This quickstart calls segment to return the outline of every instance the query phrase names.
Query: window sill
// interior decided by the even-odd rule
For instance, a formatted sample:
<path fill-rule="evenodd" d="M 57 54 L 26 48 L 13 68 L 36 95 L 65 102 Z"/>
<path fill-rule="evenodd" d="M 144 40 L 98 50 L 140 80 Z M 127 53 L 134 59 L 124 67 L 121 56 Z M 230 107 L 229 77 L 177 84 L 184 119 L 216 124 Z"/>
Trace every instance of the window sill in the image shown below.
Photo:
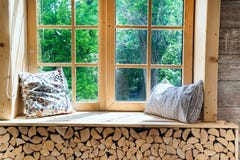
<path fill-rule="evenodd" d="M 154 127 L 158 127 L 175 128 L 173 127 L 182 128 L 237 128 L 239 127 L 235 124 L 223 121 L 209 122 L 198 122 L 194 124 L 188 124 L 182 123 L 178 121 L 167 119 L 151 115 L 145 114 L 142 112 L 78 112 L 70 114 L 53 116 L 33 119 L 27 119 L 23 116 L 17 117 L 12 120 L 0 121 L 0 126 L 76 126 L 99 127 Z"/>

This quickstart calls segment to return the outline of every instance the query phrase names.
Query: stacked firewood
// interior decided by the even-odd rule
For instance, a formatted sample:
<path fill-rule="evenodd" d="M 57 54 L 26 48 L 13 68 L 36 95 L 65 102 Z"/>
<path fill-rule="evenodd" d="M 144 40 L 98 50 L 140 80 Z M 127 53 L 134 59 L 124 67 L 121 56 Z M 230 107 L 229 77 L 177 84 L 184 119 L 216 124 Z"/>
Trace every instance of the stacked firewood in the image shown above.
<path fill-rule="evenodd" d="M 66 159 L 70 160 L 85 159 L 103 160 L 107 159 L 111 160 L 118 159 L 128 159 L 173 160 L 177 159 L 198 160 L 205 160 L 209 159 L 216 160 L 235 160 L 235 142 L 236 138 L 234 129 L 230 129 L 182 128 L 122 128 L 82 127 L 34 127 L 36 126 L 28 127 L 21 126 L 19 127 L 0 127 L 0 159 L 29 160 L 47 159 L 48 160 L 62 160 Z"/>

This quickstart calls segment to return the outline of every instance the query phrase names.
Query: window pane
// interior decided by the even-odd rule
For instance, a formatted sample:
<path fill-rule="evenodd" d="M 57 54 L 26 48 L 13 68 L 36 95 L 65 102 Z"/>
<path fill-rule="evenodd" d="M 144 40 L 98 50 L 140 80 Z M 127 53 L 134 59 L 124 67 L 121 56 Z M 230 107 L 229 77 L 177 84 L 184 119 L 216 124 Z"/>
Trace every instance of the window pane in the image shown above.
<path fill-rule="evenodd" d="M 182 31 L 166 30 L 153 30 L 152 33 L 152 54 L 151 63 L 154 64 L 171 64 L 178 65 L 182 64 L 182 60 L 183 40 L 183 35 Z"/>
<path fill-rule="evenodd" d="M 181 26 L 183 25 L 183 21 L 184 11 L 183 13 L 184 4 L 183 0 L 153 0 L 152 3 L 152 25 L 169 26 Z"/>
<path fill-rule="evenodd" d="M 117 29 L 116 34 L 116 63 L 121 64 L 145 64 L 146 62 L 147 41 L 147 30 L 121 29 Z"/>
<path fill-rule="evenodd" d="M 84 63 L 93 63 L 98 61 L 98 31 L 96 30 L 76 30 L 76 58 L 77 62 Z"/>
<path fill-rule="evenodd" d="M 175 86 L 181 86 L 182 84 L 182 69 L 171 69 L 165 68 L 163 69 L 151 69 L 151 88 L 152 88 L 157 84 L 163 80 L 165 78 L 172 84 Z"/>
<path fill-rule="evenodd" d="M 38 29 L 38 61 L 47 63 L 47 62 L 51 63 L 70 62 L 71 62 L 71 30 L 63 29 Z"/>
<path fill-rule="evenodd" d="M 68 86 L 70 97 L 72 97 L 72 74 L 71 67 L 62 67 L 63 69 L 64 75 L 67 81 L 68 85 Z M 41 72 L 52 71 L 57 69 L 59 67 L 48 67 L 40 66 L 42 67 L 38 67 L 38 71 Z"/>
<path fill-rule="evenodd" d="M 119 25 L 147 25 L 148 5 L 148 1 L 146 0 L 116 0 L 116 24 Z"/>
<path fill-rule="evenodd" d="M 76 11 L 75 9 L 76 15 L 76 25 L 97 25 L 98 23 L 98 0 L 77 0 L 75 4 L 76 6 Z"/>
<path fill-rule="evenodd" d="M 39 25 L 70 25 L 71 23 L 71 0 L 38 0 L 37 4 L 38 22 Z"/>
<path fill-rule="evenodd" d="M 77 67 L 76 72 L 77 81 L 76 82 L 76 92 L 77 98 L 76 96 L 77 101 L 97 101 L 98 99 L 98 68 L 96 67 Z"/>
<path fill-rule="evenodd" d="M 122 69 L 116 69 L 116 74 L 115 85 L 116 89 L 115 94 L 116 92 L 116 100 L 121 101 L 145 101 L 146 99 L 146 90 L 145 86 L 146 80 L 146 70 L 144 69 L 120 68 Z"/>

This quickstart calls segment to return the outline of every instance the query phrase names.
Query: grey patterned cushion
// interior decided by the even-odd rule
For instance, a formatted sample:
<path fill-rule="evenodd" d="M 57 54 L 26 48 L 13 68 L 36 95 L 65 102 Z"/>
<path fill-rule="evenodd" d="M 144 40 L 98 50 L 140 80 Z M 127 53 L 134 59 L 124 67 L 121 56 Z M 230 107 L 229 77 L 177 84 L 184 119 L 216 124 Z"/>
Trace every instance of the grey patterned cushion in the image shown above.
<path fill-rule="evenodd" d="M 27 117 L 40 117 L 53 115 L 66 113 L 70 113 L 74 112 L 71 105 L 70 99 L 67 93 L 68 93 L 68 89 L 66 80 L 64 76 L 63 70 L 60 67 L 58 70 L 41 73 L 34 74 L 28 73 L 21 73 L 19 74 L 22 97 L 25 105 L 25 112 Z"/>
<path fill-rule="evenodd" d="M 144 111 L 146 113 L 152 114 L 160 116 L 167 118 L 173 119 L 188 123 L 195 123 L 199 117 L 202 108 L 203 102 L 203 83 L 202 81 L 198 81 L 197 83 L 181 86 L 183 87 L 176 87 L 172 86 L 169 82 L 163 82 L 159 84 L 155 87 L 154 88 L 149 100 L 148 101 L 146 107 Z"/>

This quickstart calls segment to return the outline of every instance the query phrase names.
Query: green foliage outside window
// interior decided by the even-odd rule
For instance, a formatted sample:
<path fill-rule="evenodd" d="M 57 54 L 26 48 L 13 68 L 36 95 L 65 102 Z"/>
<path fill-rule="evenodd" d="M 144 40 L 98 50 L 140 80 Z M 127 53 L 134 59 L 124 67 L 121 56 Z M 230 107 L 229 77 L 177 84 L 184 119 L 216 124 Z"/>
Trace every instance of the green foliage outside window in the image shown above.
<path fill-rule="evenodd" d="M 72 48 L 72 33 L 71 29 L 57 29 L 38 29 L 38 61 L 44 63 L 71 63 L 72 59 L 72 49 L 76 49 L 76 63 L 98 63 L 98 29 L 76 29 L 75 34 L 75 48 Z M 182 30 L 162 30 L 156 29 L 151 31 L 151 64 L 180 65 L 182 64 L 183 34 Z M 116 64 L 147 64 L 147 40 L 148 34 L 146 29 L 116 29 Z M 116 78 L 116 99 L 125 101 L 132 100 L 146 100 L 146 69 L 128 69 L 120 68 L 115 70 Z M 38 18 L 38 25 L 60 25 L 62 26 L 71 25 L 72 21 L 71 16 L 71 0 L 38 0 L 37 4 Z M 148 26 L 148 0 L 116 0 L 116 25 L 129 25 Z M 152 26 L 183 26 L 183 0 L 152 0 Z M 98 67 L 76 67 L 76 100 L 81 101 L 98 100 Z M 98 25 L 98 0 L 75 0 L 75 25 Z M 165 68 L 163 69 L 151 68 L 151 87 L 160 82 L 163 78 L 167 78 L 170 82 L 177 86 L 182 84 L 182 69 L 171 69 Z M 64 67 L 64 71 L 70 90 L 72 86 L 72 71 L 70 67 Z M 55 67 L 39 67 L 39 70 L 44 71 L 55 69 Z"/>

